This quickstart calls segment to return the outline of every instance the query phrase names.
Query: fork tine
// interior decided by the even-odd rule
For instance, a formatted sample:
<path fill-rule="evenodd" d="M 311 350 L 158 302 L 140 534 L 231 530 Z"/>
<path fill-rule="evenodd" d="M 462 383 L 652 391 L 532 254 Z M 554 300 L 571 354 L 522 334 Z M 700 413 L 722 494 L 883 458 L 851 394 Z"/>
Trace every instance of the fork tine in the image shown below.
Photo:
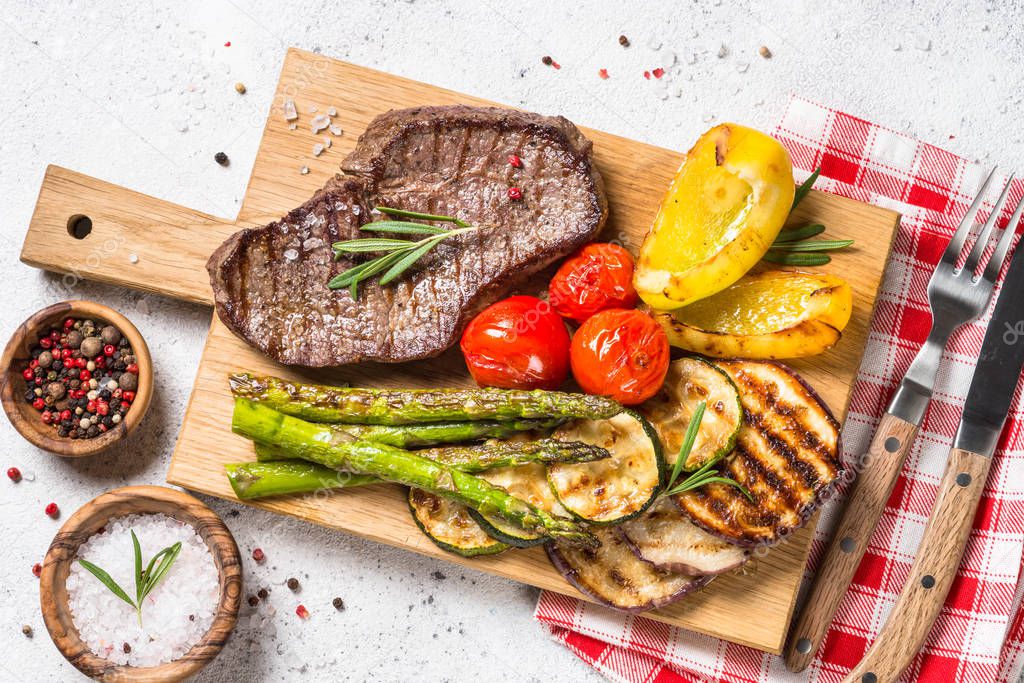
<path fill-rule="evenodd" d="M 998 219 L 1001 214 L 1005 204 L 1014 178 L 1012 173 L 1008 178 L 999 198 L 979 234 L 964 265 L 963 272 L 973 274 L 976 269 L 985 250 L 990 236 Z"/>
<path fill-rule="evenodd" d="M 955 265 L 979 210 L 989 186 L 996 172 L 996 168 L 993 168 L 979 189 L 975 198 L 959 225 L 942 256 L 942 261 L 951 265 Z"/>
<path fill-rule="evenodd" d="M 985 280 L 994 283 L 1005 261 L 1024 210 L 1024 196 L 1018 203 L 985 269 L 983 276 Z"/>

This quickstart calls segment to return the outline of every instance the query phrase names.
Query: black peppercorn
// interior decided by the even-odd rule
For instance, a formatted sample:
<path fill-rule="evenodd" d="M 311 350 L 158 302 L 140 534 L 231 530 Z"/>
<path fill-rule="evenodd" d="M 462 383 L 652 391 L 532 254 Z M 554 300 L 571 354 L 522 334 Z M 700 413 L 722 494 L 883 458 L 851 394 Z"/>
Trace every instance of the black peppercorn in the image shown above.
<path fill-rule="evenodd" d="M 553 60 L 552 57 L 545 55 L 542 59 L 542 63 L 547 66 L 551 66 L 553 64 Z"/>
<path fill-rule="evenodd" d="M 265 588 L 261 588 L 257 591 L 257 595 L 260 599 L 265 600 L 266 600 L 269 594 L 269 591 Z"/>
<path fill-rule="evenodd" d="M 217 152 L 214 157 L 215 161 L 222 166 L 226 166 L 230 163 L 227 155 L 223 152 Z"/>
<path fill-rule="evenodd" d="M 624 47 L 629 47 L 630 43 L 629 39 L 624 35 L 620 35 L 618 39 L 619 44 Z"/>
<path fill-rule="evenodd" d="M 336 610 L 340 611 L 344 610 L 344 603 L 341 597 L 336 597 L 332 600 L 332 604 Z"/>
<path fill-rule="evenodd" d="M 293 577 L 288 579 L 286 583 L 288 588 L 293 591 L 297 591 L 300 585 L 298 580 Z"/>
<path fill-rule="evenodd" d="M 247 599 L 248 604 L 252 607 L 256 607 L 259 603 L 259 598 L 255 595 L 250 595 Z"/>

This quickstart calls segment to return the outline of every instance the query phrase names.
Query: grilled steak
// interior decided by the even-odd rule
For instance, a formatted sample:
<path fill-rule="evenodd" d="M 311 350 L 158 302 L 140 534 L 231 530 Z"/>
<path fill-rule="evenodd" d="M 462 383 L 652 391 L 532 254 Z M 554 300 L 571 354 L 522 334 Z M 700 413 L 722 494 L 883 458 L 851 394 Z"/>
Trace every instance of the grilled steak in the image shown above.
<path fill-rule="evenodd" d="M 750 361 L 719 361 L 715 364 L 727 373 L 739 390 L 745 416 L 734 452 L 719 464 L 722 474 L 739 482 L 748 490 L 753 500 L 749 500 L 735 487 L 715 482 L 675 496 L 676 503 L 699 526 L 711 533 L 738 545 L 771 545 L 803 525 L 816 508 L 821 496 L 840 474 L 839 445 L 839 425 L 825 406 L 795 374 L 778 363 Z"/>
<path fill-rule="evenodd" d="M 471 317 L 530 274 L 535 273 L 597 236 L 608 212 L 601 178 L 592 164 L 591 144 L 569 120 L 503 109 L 444 106 L 391 111 L 374 119 L 342 166 L 342 171 L 302 206 L 266 227 L 239 231 L 216 250 L 207 263 L 220 319 L 242 338 L 279 362 L 312 367 L 342 365 L 366 360 L 400 362 L 436 356 L 454 344 Z M 395 282 L 381 288 L 375 281 L 362 284 L 356 302 L 347 291 L 327 289 L 328 280 L 356 264 L 354 260 L 333 261 L 331 243 L 371 235 L 359 226 L 381 217 L 374 205 L 459 217 L 481 229 L 444 241 Z M 521 188 L 522 198 L 515 201 L 508 196 L 509 187 Z M 520 157 L 519 168 L 509 162 L 509 154 Z"/>

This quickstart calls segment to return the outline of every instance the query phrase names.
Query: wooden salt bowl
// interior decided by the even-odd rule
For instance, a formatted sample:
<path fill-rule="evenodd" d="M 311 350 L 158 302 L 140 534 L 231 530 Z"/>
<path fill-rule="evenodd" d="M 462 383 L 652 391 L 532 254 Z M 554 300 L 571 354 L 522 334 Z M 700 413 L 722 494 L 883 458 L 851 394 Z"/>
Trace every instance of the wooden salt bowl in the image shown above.
<path fill-rule="evenodd" d="M 194 497 L 176 489 L 154 486 L 131 486 L 113 490 L 98 497 L 75 512 L 64 524 L 53 540 L 46 555 L 40 579 L 40 600 L 42 613 L 47 630 L 61 654 L 82 673 L 97 680 L 113 682 L 140 682 L 177 681 L 195 675 L 221 651 L 236 623 L 243 588 L 241 558 L 233 536 L 223 522 L 211 509 Z M 79 547 L 113 518 L 146 513 L 161 513 L 192 526 L 207 544 L 217 566 L 220 582 L 219 604 L 211 627 L 201 640 L 179 659 L 153 667 L 135 667 L 119 665 L 92 653 L 81 640 L 71 616 L 66 580 Z"/>

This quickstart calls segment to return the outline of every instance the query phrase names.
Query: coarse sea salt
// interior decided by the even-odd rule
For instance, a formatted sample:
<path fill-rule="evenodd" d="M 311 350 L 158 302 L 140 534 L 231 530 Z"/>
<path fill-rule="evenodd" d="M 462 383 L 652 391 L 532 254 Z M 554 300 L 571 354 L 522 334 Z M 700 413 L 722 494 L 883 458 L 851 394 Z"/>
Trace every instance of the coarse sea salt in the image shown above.
<path fill-rule="evenodd" d="M 131 598 L 135 595 L 133 547 L 129 531 L 134 530 L 142 550 L 142 562 L 147 563 L 159 551 L 180 541 L 182 545 L 181 552 L 162 581 L 144 599 L 141 626 L 135 609 L 120 599 L 76 561 L 72 564 L 66 583 L 73 620 L 84 643 L 95 654 L 118 664 L 139 667 L 153 666 L 179 659 L 198 642 L 212 625 L 219 601 L 219 579 L 217 567 L 207 545 L 191 526 L 162 514 L 124 516 L 110 521 L 104 530 L 90 537 L 79 549 L 77 557 L 91 562 L 106 571 Z"/>

